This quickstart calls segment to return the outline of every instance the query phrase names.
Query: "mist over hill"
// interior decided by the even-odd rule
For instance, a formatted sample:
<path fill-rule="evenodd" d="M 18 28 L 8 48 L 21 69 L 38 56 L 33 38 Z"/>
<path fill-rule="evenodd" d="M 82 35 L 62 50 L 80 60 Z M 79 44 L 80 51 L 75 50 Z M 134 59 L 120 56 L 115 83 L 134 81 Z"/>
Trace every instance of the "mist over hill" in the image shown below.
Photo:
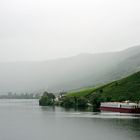
<path fill-rule="evenodd" d="M 6 93 L 10 91 L 19 93 L 24 92 L 38 92 L 46 90 L 54 92 L 58 92 L 64 90 L 65 91 L 93 85 L 101 84 L 122 78 L 123 77 L 140 70 L 140 46 L 136 46 L 119 52 L 113 52 L 98 54 L 82 54 L 68 58 L 64 58 L 39 62 L 18 62 L 0 63 L 0 94 Z"/>

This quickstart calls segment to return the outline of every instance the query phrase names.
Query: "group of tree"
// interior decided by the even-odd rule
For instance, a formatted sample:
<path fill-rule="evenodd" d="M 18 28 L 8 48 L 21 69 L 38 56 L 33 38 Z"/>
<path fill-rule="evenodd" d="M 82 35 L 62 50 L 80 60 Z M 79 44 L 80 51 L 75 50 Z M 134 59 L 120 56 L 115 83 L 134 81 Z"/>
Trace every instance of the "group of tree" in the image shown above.
<path fill-rule="evenodd" d="M 52 93 L 48 93 L 46 90 L 41 97 L 39 101 L 39 105 L 42 106 L 51 106 L 55 104 L 55 95 Z"/>
<path fill-rule="evenodd" d="M 60 96 L 58 96 L 58 100 L 54 100 L 56 99 L 56 96 L 52 93 L 48 93 L 46 90 L 41 97 L 39 101 L 39 105 L 42 106 L 46 106 L 59 105 L 63 107 L 69 108 L 73 108 L 77 107 L 80 108 L 84 108 L 88 106 L 88 99 L 87 99 L 84 97 L 70 97 L 64 94 L 60 94 Z"/>
<path fill-rule="evenodd" d="M 88 100 L 84 97 L 77 97 L 73 96 L 75 97 L 64 96 L 60 101 L 60 105 L 67 108 L 86 108 L 88 105 Z"/>

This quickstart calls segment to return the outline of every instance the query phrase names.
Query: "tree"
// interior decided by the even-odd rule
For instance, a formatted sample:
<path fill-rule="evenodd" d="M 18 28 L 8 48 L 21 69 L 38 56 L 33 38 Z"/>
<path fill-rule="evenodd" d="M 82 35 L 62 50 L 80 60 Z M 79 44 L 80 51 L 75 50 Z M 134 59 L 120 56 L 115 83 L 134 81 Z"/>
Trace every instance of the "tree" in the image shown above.
<path fill-rule="evenodd" d="M 42 106 L 49 106 L 54 105 L 55 95 L 52 93 L 48 93 L 46 90 L 41 97 L 39 101 L 39 105 Z"/>
<path fill-rule="evenodd" d="M 95 108 L 99 108 L 101 103 L 103 100 L 100 95 L 101 94 L 95 93 L 90 97 L 90 102 L 93 106 Z"/>
<path fill-rule="evenodd" d="M 61 106 L 68 108 L 76 107 L 75 106 L 75 102 L 74 98 L 66 96 L 67 97 L 62 98 L 61 101 Z"/>
<path fill-rule="evenodd" d="M 84 97 L 78 97 L 77 100 L 77 106 L 81 108 L 83 108 L 87 107 L 88 100 Z"/>

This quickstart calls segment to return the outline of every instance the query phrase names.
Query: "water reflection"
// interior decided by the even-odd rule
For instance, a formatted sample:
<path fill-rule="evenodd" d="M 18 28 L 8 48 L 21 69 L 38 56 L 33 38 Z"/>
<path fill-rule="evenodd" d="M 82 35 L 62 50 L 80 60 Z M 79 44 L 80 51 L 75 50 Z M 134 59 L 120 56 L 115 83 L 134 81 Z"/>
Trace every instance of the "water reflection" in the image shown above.
<path fill-rule="evenodd" d="M 140 115 L 134 114 L 107 113 L 93 112 L 82 110 L 67 109 L 59 107 L 38 107 L 38 101 L 28 101 L 21 102 L 19 101 L 12 101 L 8 102 L 0 101 L 0 117 L 1 115 L 0 124 L 0 140 L 38 140 L 42 139 L 53 140 L 95 140 L 134 140 L 139 140 L 140 136 Z"/>
<path fill-rule="evenodd" d="M 43 111 L 55 112 L 55 106 L 42 106 L 40 107 L 42 110 Z"/>

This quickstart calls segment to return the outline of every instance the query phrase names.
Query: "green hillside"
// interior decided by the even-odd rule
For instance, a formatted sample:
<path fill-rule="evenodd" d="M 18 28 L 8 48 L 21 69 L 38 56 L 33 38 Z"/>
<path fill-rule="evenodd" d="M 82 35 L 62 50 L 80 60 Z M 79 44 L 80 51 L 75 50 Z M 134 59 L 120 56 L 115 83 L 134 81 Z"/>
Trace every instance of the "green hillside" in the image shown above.
<path fill-rule="evenodd" d="M 113 82 L 108 84 L 95 89 L 93 88 L 83 90 L 76 92 L 68 93 L 67 95 L 71 97 L 73 96 L 77 97 L 81 97 L 80 96 L 88 98 L 92 100 L 94 98 L 96 98 L 102 101 L 122 101 L 127 100 L 136 101 L 140 100 L 140 72 L 138 72 L 134 74 L 120 80 L 116 81 Z"/>
<path fill-rule="evenodd" d="M 100 107 L 100 103 L 102 102 L 119 101 L 123 101 L 128 100 L 136 102 L 140 101 L 140 72 L 138 72 L 134 74 L 122 79 L 105 85 L 98 88 L 92 87 L 86 89 L 78 90 L 80 91 L 70 92 L 66 94 L 66 95 L 59 99 L 59 101 L 53 103 L 53 105 L 56 104 L 60 105 L 64 107 L 68 107 L 77 108 L 77 107 L 82 108 L 80 107 L 84 108 L 88 106 L 89 105 L 93 107 L 94 109 L 98 109 Z M 48 100 L 48 96 L 46 99 L 46 96 L 42 96 L 41 100 L 40 101 L 40 105 L 46 105 L 47 102 L 52 100 Z M 43 103 L 41 102 L 42 100 L 43 102 Z"/>
<path fill-rule="evenodd" d="M 88 96 L 93 93 L 93 91 L 96 89 L 92 87 L 90 88 L 84 89 L 77 91 L 73 92 L 69 92 L 67 95 L 67 96 L 71 97 L 75 96 L 73 97 L 83 97 Z"/>

